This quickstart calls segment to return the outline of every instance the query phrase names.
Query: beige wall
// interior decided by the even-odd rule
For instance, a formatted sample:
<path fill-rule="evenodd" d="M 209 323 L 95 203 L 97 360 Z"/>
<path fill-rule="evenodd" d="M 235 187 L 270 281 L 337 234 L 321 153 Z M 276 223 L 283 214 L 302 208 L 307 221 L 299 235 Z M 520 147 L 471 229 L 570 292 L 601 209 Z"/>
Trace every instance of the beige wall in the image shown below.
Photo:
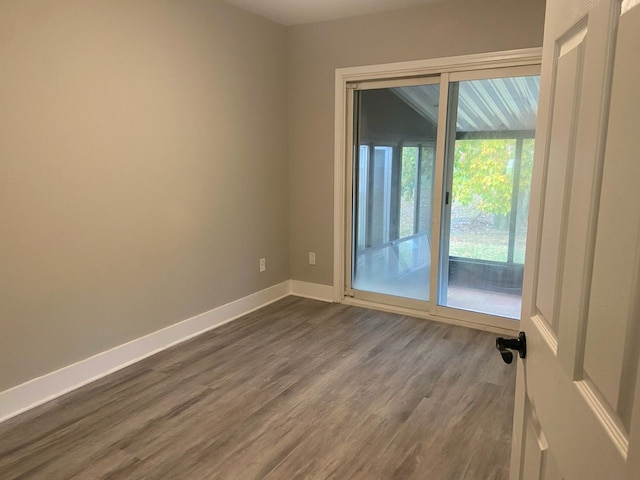
<path fill-rule="evenodd" d="M 132 339 L 288 279 L 288 174 L 286 154 L 286 101 L 285 28 L 213 0 L 110 0 L 90 1 L 5 0 L 0 3 L 0 391 Z M 258 274 L 258 258 L 268 258 L 268 272 Z"/>
<path fill-rule="evenodd" d="M 446 3 L 366 17 L 286 28 L 214 0 L 58 0 L 5 0 L 0 3 L 0 391 L 292 277 L 321 284 L 332 284 L 333 85 L 335 68 L 541 45 L 544 3 L 539 0 L 450 0 Z M 319 254 L 316 268 L 306 264 L 309 249 Z M 267 273 L 257 273 L 258 257 L 268 258 Z"/>
<path fill-rule="evenodd" d="M 357 18 L 306 25 L 290 28 L 288 34 L 289 129 L 290 209 L 290 235 L 291 275 L 293 279 L 329 285 L 333 283 L 333 169 L 334 129 L 334 77 L 336 68 L 422 59 L 541 46 L 545 4 L 543 0 L 450 0 L 444 3 Z M 307 265 L 307 251 L 317 251 L 317 266 Z"/>

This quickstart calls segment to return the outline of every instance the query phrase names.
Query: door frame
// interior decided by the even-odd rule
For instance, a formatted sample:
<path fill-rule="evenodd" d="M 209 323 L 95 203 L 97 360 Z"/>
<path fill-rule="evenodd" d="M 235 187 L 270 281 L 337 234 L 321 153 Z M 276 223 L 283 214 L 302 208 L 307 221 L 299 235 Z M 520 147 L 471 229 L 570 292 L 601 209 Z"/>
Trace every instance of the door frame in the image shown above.
<path fill-rule="evenodd" d="M 349 140 L 353 133 L 353 127 L 348 120 L 353 106 L 349 101 L 352 97 L 347 84 L 371 81 L 394 80 L 439 75 L 442 81 L 448 81 L 450 77 L 465 78 L 467 73 L 473 75 L 474 71 L 482 76 L 480 71 L 540 65 L 542 56 L 542 48 L 525 49 L 487 53 L 367 66 L 340 68 L 336 69 L 335 76 L 334 167 L 334 251 L 333 300 L 338 303 L 360 304 L 375 308 L 410 314 L 420 317 L 435 319 L 448 323 L 459 324 L 501 333 L 511 333 L 517 331 L 519 321 L 472 312 L 461 311 L 437 305 L 433 300 L 428 311 L 403 306 L 395 307 L 376 303 L 372 301 L 361 301 L 350 299 L 345 296 L 347 246 L 345 241 L 347 229 L 351 228 L 350 221 L 351 215 L 346 211 L 348 190 L 347 185 L 347 163 L 351 157 L 349 150 Z M 441 202 L 443 182 L 437 182 L 434 186 L 434 214 Z M 439 135 L 437 149 L 444 150 L 445 135 Z M 436 284 L 433 277 L 437 275 L 437 269 L 432 269 L 432 290 Z M 441 106 L 443 97 L 448 93 L 441 88 Z M 436 164 L 436 177 L 438 177 L 438 168 L 442 169 L 443 165 Z"/>

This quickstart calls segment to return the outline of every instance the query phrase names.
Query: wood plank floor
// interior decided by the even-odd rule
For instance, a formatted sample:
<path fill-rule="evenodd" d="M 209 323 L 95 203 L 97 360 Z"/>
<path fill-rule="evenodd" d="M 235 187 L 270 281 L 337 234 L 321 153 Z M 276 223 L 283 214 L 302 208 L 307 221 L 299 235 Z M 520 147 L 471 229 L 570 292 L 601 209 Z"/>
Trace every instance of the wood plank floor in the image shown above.
<path fill-rule="evenodd" d="M 265 308 L 145 360 L 0 425 L 0 479 L 241 479 L 365 479 L 493 480 L 508 479 L 515 368 L 504 365 L 494 347 L 494 334 L 417 319 L 293 297 L 288 297 Z"/>

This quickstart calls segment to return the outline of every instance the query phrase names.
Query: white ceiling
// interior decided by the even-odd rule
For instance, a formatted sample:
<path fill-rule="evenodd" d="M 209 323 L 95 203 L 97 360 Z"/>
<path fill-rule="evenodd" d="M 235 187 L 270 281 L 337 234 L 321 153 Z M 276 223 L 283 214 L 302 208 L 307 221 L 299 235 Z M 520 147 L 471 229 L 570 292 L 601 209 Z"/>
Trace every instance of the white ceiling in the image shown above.
<path fill-rule="evenodd" d="M 226 2 L 248 11 L 252 12 L 288 26 L 370 14 L 378 12 L 387 11 L 433 3 L 439 3 L 447 0 L 225 0 Z"/>

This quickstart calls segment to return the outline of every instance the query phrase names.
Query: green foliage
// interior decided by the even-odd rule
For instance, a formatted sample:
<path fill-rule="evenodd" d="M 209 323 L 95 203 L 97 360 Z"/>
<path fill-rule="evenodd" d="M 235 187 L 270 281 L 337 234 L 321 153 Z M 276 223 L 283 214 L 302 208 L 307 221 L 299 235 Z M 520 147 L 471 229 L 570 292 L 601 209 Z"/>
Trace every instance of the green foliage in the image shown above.
<path fill-rule="evenodd" d="M 450 253 L 455 256 L 500 261 L 506 261 L 508 253 L 508 216 L 511 212 L 511 200 L 513 184 L 513 168 L 516 152 L 516 141 L 512 139 L 486 140 L 465 140 L 457 141 L 455 154 L 453 198 L 458 206 L 467 207 L 477 212 L 492 215 L 494 224 L 493 229 L 479 231 L 474 228 L 467 228 L 451 236 Z M 534 151 L 534 139 L 524 139 L 522 143 L 518 197 L 517 225 L 526 224 Z M 515 240 L 514 262 L 522 264 L 525 245 L 524 231 L 517 230 Z"/>
<path fill-rule="evenodd" d="M 516 143 L 514 139 L 484 139 L 480 140 L 456 140 L 454 164 L 454 183 L 453 200 L 465 206 L 474 204 L 480 212 L 497 215 L 508 215 L 510 211 L 513 182 L 513 162 L 515 157 Z M 402 152 L 402 166 L 401 193 L 408 202 L 413 198 L 416 186 L 416 168 L 418 160 L 418 147 L 403 147 Z M 523 144 L 519 190 L 524 193 L 529 191 L 532 170 L 534 139 L 524 139 Z"/>
<path fill-rule="evenodd" d="M 453 201 L 457 201 L 466 206 L 474 203 L 480 212 L 498 215 L 508 215 L 510 211 L 513 180 L 512 160 L 515 155 L 515 140 L 462 140 L 456 141 L 454 171 L 454 178 Z"/>
<path fill-rule="evenodd" d="M 474 204 L 479 211 L 483 213 L 505 216 L 510 213 L 513 181 L 513 163 L 516 152 L 516 141 L 512 139 L 461 140 L 456 141 L 454 164 L 454 179 L 453 200 L 465 206 Z M 534 144 L 534 139 L 524 139 L 521 163 L 519 189 L 521 193 L 529 191 L 532 171 Z"/>

